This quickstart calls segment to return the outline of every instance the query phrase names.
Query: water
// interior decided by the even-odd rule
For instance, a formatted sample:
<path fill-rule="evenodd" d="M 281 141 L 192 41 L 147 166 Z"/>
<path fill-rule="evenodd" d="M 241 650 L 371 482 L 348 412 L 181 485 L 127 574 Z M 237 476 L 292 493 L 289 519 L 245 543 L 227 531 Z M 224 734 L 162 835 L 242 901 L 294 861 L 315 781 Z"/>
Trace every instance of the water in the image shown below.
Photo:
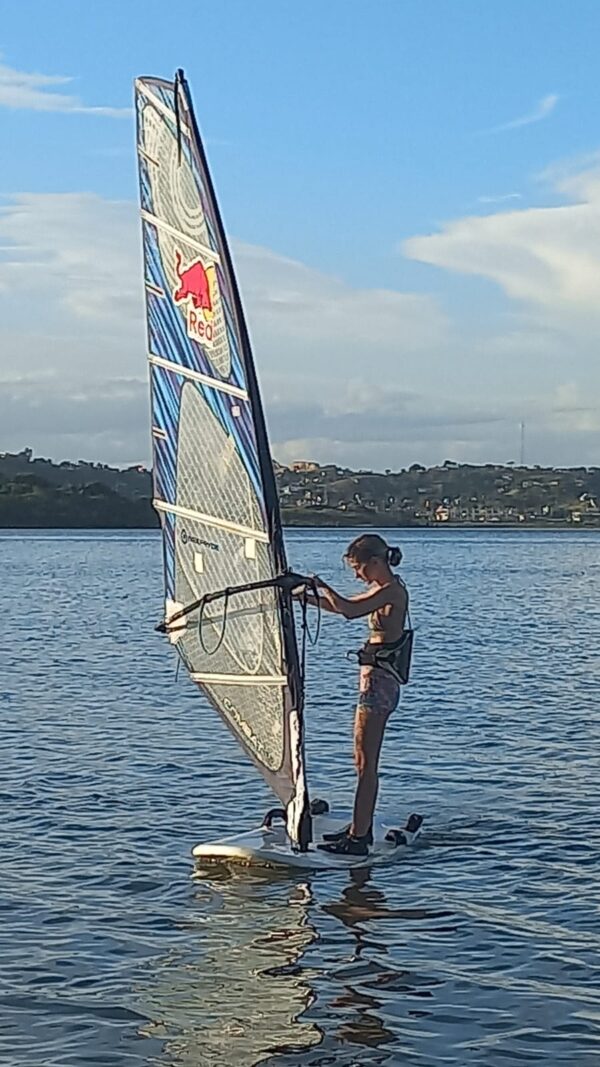
<path fill-rule="evenodd" d="M 155 533 L 6 533 L 0 539 L 4 607 L 1 627 L 0 1064 L 12 1067 L 130 1065 L 417 1065 L 597 1064 L 600 1051 L 600 752 L 600 536 L 592 532 L 406 531 L 400 533 L 417 630 L 413 680 L 389 726 L 383 757 L 381 813 L 395 817 L 421 809 L 428 832 L 422 847 L 398 864 L 357 878 L 340 872 L 309 877 L 216 871 L 193 882 L 188 850 L 196 841 L 250 825 L 272 800 L 229 736 L 183 676 L 176 681 L 170 651 L 153 631 L 161 602 L 160 545 Z M 324 616 L 321 639 L 309 665 L 308 729 L 312 792 L 346 804 L 352 791 L 351 724 L 355 677 L 343 654 L 360 640 L 361 626 Z M 349 588 L 340 563 L 345 533 L 296 531 L 287 536 L 293 563 Z"/>

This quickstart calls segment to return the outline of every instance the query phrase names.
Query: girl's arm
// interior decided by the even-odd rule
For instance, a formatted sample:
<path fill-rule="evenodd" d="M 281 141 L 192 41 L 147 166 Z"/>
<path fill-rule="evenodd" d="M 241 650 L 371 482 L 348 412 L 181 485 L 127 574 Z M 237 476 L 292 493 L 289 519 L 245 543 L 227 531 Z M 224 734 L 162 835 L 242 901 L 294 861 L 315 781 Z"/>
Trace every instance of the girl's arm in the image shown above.
<path fill-rule="evenodd" d="M 321 596 L 317 597 L 313 594 L 305 594 L 301 591 L 292 593 L 294 599 L 301 601 L 305 601 L 307 604 L 332 613 L 337 613 L 337 610 L 325 596 Z"/>
<path fill-rule="evenodd" d="M 311 594 L 306 595 L 306 602 L 311 605 L 332 613 L 337 613 L 337 609 L 333 605 L 325 596 L 319 596 L 318 598 Z"/>
<path fill-rule="evenodd" d="M 350 620 L 366 616 L 379 609 L 395 602 L 396 591 L 391 587 L 386 587 L 373 593 L 362 594 L 355 598 L 345 598 L 320 579 L 316 579 L 325 600 L 331 605 L 331 610 Z"/>

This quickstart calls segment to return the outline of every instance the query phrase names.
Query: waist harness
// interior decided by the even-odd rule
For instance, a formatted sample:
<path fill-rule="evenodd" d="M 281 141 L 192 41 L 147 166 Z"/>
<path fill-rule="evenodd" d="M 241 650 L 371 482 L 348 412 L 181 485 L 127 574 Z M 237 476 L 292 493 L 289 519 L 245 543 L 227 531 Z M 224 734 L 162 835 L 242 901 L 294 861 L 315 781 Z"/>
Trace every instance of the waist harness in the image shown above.
<path fill-rule="evenodd" d="M 409 681 L 414 635 L 408 606 L 406 618 L 409 625 L 404 629 L 400 638 L 396 642 L 378 643 L 368 640 L 360 650 L 347 652 L 347 658 L 356 657 L 360 666 L 366 666 L 379 668 L 390 675 L 401 685 L 406 685 Z"/>
<path fill-rule="evenodd" d="M 406 629 L 398 641 L 390 643 L 375 643 L 368 641 L 356 654 L 359 665 L 376 667 L 391 675 L 401 685 L 407 684 L 409 680 L 414 634 L 413 629 Z"/>

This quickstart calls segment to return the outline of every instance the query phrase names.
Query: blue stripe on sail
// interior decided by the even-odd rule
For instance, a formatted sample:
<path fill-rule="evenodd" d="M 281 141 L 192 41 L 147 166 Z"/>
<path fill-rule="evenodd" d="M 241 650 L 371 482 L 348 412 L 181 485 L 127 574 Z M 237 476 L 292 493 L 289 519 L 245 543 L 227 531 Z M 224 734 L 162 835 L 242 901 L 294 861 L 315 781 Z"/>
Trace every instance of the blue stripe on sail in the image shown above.
<path fill-rule="evenodd" d="M 170 419 L 165 417 L 166 413 L 164 399 L 159 394 L 159 390 L 155 385 L 153 401 L 153 421 L 155 426 L 164 430 L 167 436 L 163 439 L 154 438 L 155 493 L 161 498 L 171 503 L 175 501 L 176 489 L 176 425 L 172 425 Z"/>
<path fill-rule="evenodd" d="M 169 109 L 174 110 L 174 94 L 172 89 L 160 84 L 154 83 L 153 87 L 153 91 L 157 96 Z"/>
<path fill-rule="evenodd" d="M 181 389 L 185 379 L 175 372 L 153 365 L 152 372 L 153 425 L 166 433 L 168 439 L 154 438 L 155 485 L 158 495 L 168 503 L 176 503 L 176 489 L 177 442 Z M 262 499 L 260 491 L 261 485 L 254 431 L 248 403 L 200 383 L 195 383 L 212 413 L 228 436 L 232 437 L 260 503 Z M 240 411 L 239 415 L 232 414 L 235 407 Z"/>
<path fill-rule="evenodd" d="M 143 156 L 139 156 L 139 163 L 140 185 L 140 201 L 142 210 L 152 213 L 152 195 L 149 171 L 150 164 L 145 160 Z"/>
<path fill-rule="evenodd" d="M 152 419 L 153 427 L 164 432 L 165 437 L 153 437 L 154 473 L 154 485 L 156 497 L 174 504 L 176 497 L 176 454 L 179 408 L 182 379 L 169 374 L 157 367 L 152 367 L 151 373 L 152 387 Z M 161 514 L 166 596 L 174 600 L 175 578 L 175 549 L 174 516 Z"/>
<path fill-rule="evenodd" d="M 175 516 L 166 514 L 162 517 L 163 529 L 164 558 L 165 574 L 165 589 L 166 595 L 170 600 L 175 600 Z"/>

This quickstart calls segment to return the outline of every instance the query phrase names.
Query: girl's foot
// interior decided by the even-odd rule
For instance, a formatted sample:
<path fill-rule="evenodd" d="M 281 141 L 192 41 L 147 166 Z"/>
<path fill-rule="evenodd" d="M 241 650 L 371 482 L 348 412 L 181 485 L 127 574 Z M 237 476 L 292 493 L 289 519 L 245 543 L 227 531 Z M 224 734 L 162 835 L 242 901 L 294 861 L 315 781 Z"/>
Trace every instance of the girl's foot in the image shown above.
<path fill-rule="evenodd" d="M 341 830 L 336 832 L 324 833 L 322 836 L 323 840 L 327 842 L 338 842 L 351 835 L 350 834 L 351 824 L 349 824 Z M 372 828 L 370 828 L 366 835 L 364 835 L 367 845 L 371 846 L 373 843 L 373 837 Z"/>
<path fill-rule="evenodd" d="M 369 850 L 367 840 L 367 835 L 360 837 L 355 837 L 347 833 L 338 840 L 330 842 L 326 844 L 320 844 L 316 847 L 323 851 L 338 855 L 354 855 L 365 856 L 369 854 Z"/>

